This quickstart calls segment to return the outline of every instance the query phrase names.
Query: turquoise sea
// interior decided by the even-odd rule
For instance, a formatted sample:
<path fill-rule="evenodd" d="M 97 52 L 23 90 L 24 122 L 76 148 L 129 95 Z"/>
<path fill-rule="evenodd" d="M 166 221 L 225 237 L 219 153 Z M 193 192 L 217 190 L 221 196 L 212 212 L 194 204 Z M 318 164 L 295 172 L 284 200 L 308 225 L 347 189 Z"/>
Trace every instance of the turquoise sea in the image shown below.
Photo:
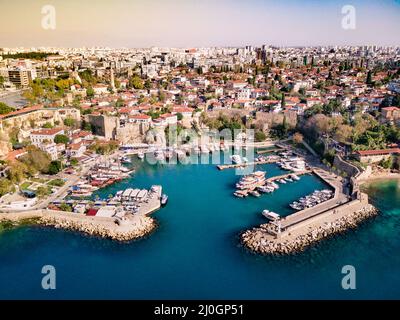
<path fill-rule="evenodd" d="M 154 215 L 159 222 L 159 228 L 146 239 L 125 244 L 83 236 L 79 234 L 35 226 L 26 226 L 0 233 L 0 299 L 334 299 L 367 299 L 400 298 L 400 184 L 396 181 L 374 183 L 367 187 L 371 200 L 381 211 L 381 215 L 357 229 L 324 241 L 301 254 L 278 258 L 258 256 L 250 253 L 239 245 L 238 234 L 243 230 L 266 221 L 260 212 L 267 208 L 283 215 L 292 213 L 288 203 L 317 189 L 325 188 L 324 184 L 314 176 L 303 176 L 300 181 L 283 185 L 275 193 L 258 198 L 236 199 L 232 194 L 235 184 L 240 177 L 232 170 L 219 171 L 212 165 L 150 165 L 134 160 L 138 169 L 132 178 L 101 191 L 99 195 L 104 197 L 128 186 L 148 188 L 154 184 L 161 184 L 169 197 L 169 204 Z M 53 265 L 57 272 L 57 290 L 46 291 L 41 288 L 41 268 L 45 265 Z M 344 265 L 353 265 L 356 269 L 357 290 L 343 290 L 341 286 L 341 270 Z M 274 165 L 264 165 L 263 169 L 271 176 L 281 174 L 280 169 Z"/>

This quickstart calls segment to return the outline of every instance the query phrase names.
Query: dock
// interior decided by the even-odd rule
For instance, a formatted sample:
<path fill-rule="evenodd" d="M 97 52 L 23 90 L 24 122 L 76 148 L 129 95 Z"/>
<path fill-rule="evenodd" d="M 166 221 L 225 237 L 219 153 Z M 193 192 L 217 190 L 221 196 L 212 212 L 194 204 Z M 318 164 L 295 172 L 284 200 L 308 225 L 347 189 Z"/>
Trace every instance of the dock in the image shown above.
<path fill-rule="evenodd" d="M 261 165 L 266 164 L 270 164 L 278 162 L 278 160 L 264 160 L 266 161 L 251 162 L 239 164 L 231 164 L 221 165 L 217 165 L 217 169 L 221 171 L 221 170 L 230 169 L 245 168 L 251 166 Z"/>
<path fill-rule="evenodd" d="M 282 150 L 282 152 L 286 150 L 287 149 L 279 148 L 272 148 L 274 149 L 262 150 L 258 150 L 256 153 L 260 155 L 262 154 L 271 153 L 281 152 Z"/>
<path fill-rule="evenodd" d="M 294 174 L 295 174 L 298 176 L 308 174 L 313 172 L 310 170 L 304 170 L 306 171 L 296 172 L 291 172 L 287 174 L 276 176 L 266 179 L 264 185 L 268 183 L 276 181 L 282 179 L 288 178 Z M 237 190 L 236 192 L 240 194 L 244 197 L 247 197 L 251 191 L 255 190 L 258 186 L 255 187 L 250 189 L 244 190 Z"/>
<path fill-rule="evenodd" d="M 312 172 L 311 170 L 303 170 L 305 171 L 295 172 L 290 172 L 286 174 L 272 177 L 267 179 L 266 181 L 269 182 L 273 182 L 282 179 L 288 178 L 294 174 L 298 176 L 308 174 Z"/>

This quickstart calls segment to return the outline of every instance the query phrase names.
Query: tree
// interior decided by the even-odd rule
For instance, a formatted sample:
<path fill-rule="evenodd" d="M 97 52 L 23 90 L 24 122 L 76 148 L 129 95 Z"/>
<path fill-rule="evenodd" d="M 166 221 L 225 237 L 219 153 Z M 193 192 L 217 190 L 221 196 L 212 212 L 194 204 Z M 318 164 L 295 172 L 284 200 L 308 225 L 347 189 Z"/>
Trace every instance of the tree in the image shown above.
<path fill-rule="evenodd" d="M 303 142 L 304 138 L 302 134 L 298 132 L 296 132 L 293 136 L 293 142 L 296 144 L 301 144 Z"/>
<path fill-rule="evenodd" d="M 38 171 L 43 173 L 47 173 L 48 171 L 51 160 L 48 154 L 34 146 L 28 146 L 27 149 L 27 154 L 19 158 L 21 162 L 25 164 L 29 170 L 30 174 L 32 174 Z"/>
<path fill-rule="evenodd" d="M 69 118 L 64 119 L 64 125 L 70 127 L 74 127 L 76 124 L 76 120 L 72 118 L 67 117 Z"/>
<path fill-rule="evenodd" d="M 51 189 L 48 187 L 43 186 L 39 186 L 36 190 L 36 196 L 41 199 L 51 194 Z"/>
<path fill-rule="evenodd" d="M 139 76 L 135 75 L 129 79 L 129 87 L 136 89 L 143 89 L 144 87 L 143 81 Z"/>
<path fill-rule="evenodd" d="M 393 159 L 394 158 L 390 157 L 386 159 L 385 159 L 380 162 L 380 164 L 383 168 L 388 169 L 392 168 L 393 164 Z"/>
<path fill-rule="evenodd" d="M 61 134 L 55 136 L 54 141 L 57 144 L 63 144 L 67 145 L 69 143 L 69 139 L 68 136 Z"/>
<path fill-rule="evenodd" d="M 337 127 L 337 128 L 334 135 L 335 139 L 340 142 L 343 143 L 351 142 L 351 139 L 353 135 L 353 129 L 351 126 L 343 124 L 342 124 Z"/>
<path fill-rule="evenodd" d="M 18 161 L 13 161 L 10 165 L 7 172 L 7 176 L 11 183 L 18 183 L 22 182 L 25 178 L 28 169 L 26 165 Z"/>
<path fill-rule="evenodd" d="M 50 129 L 54 127 L 53 126 L 50 122 L 46 122 L 42 127 L 46 129 Z"/>
<path fill-rule="evenodd" d="M 0 76 L 0 86 L 4 86 L 3 85 L 5 81 L 5 78 L 2 76 Z"/>
<path fill-rule="evenodd" d="M 256 131 L 255 134 L 255 141 L 257 142 L 261 142 L 265 141 L 267 137 L 266 134 L 262 131 Z"/>
<path fill-rule="evenodd" d="M 79 161 L 75 158 L 71 158 L 70 161 L 69 160 L 71 166 L 74 167 L 78 165 L 79 163 Z"/>
<path fill-rule="evenodd" d="M 180 121 L 184 118 L 183 117 L 182 113 L 177 113 L 177 117 L 178 121 Z"/>
<path fill-rule="evenodd" d="M 14 186 L 11 182 L 11 181 L 5 178 L 1 178 L 0 181 L 0 197 L 1 197 L 10 192 L 14 191 Z"/>
<path fill-rule="evenodd" d="M 371 85 L 372 85 L 372 72 L 370 69 L 367 74 L 366 84 Z"/>
<path fill-rule="evenodd" d="M 147 89 L 151 89 L 152 88 L 152 84 L 150 80 L 148 79 L 147 79 L 144 84 L 144 87 Z"/>
<path fill-rule="evenodd" d="M 61 161 L 55 160 L 57 161 L 52 161 L 49 166 L 48 170 L 48 174 L 53 175 L 54 175 L 60 172 L 62 166 Z"/>
<path fill-rule="evenodd" d="M 284 108 L 286 104 L 285 99 L 285 95 L 283 92 L 281 100 L 281 104 L 282 108 Z"/>
<path fill-rule="evenodd" d="M 95 92 L 93 88 L 94 87 L 89 86 L 86 90 L 86 94 L 88 98 L 93 98 L 95 94 Z"/>
<path fill-rule="evenodd" d="M 2 102 L 0 102 L 0 114 L 6 114 L 11 112 L 15 110 L 15 109 Z"/>

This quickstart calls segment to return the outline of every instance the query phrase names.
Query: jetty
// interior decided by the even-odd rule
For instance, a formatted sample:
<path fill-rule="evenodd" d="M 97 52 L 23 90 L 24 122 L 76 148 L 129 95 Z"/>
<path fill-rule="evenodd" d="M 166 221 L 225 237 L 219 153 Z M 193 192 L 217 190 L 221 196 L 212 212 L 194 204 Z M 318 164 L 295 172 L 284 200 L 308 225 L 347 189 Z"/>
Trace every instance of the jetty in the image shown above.
<path fill-rule="evenodd" d="M 261 165 L 266 164 L 270 164 L 278 162 L 280 160 L 273 159 L 275 160 L 267 160 L 254 162 L 250 162 L 237 164 L 231 164 L 221 165 L 217 165 L 217 169 L 221 171 L 221 170 L 230 169 L 245 168 L 251 166 Z"/>
<path fill-rule="evenodd" d="M 17 212 L 5 214 L 0 214 L 0 220 L 10 221 L 16 223 L 28 219 L 35 219 L 38 224 L 55 228 L 81 232 L 88 235 L 124 242 L 133 240 L 144 237 L 153 232 L 157 225 L 156 221 L 152 217 L 137 215 L 131 215 L 122 219 L 111 217 L 96 217 L 55 210 L 41 209 L 43 210 L 34 210 L 22 212 Z"/>
<path fill-rule="evenodd" d="M 275 148 L 271 149 L 263 150 L 258 150 L 256 153 L 260 155 L 260 154 L 273 153 L 286 151 L 286 149 L 280 148 Z"/>
<path fill-rule="evenodd" d="M 290 173 L 277 176 L 271 177 L 266 180 L 266 182 L 272 182 L 283 179 L 288 178 L 295 174 L 295 175 L 300 176 L 300 175 L 304 175 L 312 173 L 312 170 L 302 170 L 304 171 L 294 172 L 290 172 Z"/>
<path fill-rule="evenodd" d="M 255 252 L 263 254 L 271 254 L 275 255 L 290 254 L 305 250 L 309 246 L 332 234 L 338 233 L 357 226 L 361 222 L 377 214 L 377 210 L 368 202 L 368 196 L 358 190 L 349 195 L 344 192 L 346 189 L 341 178 L 320 168 L 315 167 L 311 171 L 329 184 L 334 191 L 332 198 L 311 208 L 307 208 L 276 220 L 244 232 L 241 236 L 242 242 L 246 247 Z"/>

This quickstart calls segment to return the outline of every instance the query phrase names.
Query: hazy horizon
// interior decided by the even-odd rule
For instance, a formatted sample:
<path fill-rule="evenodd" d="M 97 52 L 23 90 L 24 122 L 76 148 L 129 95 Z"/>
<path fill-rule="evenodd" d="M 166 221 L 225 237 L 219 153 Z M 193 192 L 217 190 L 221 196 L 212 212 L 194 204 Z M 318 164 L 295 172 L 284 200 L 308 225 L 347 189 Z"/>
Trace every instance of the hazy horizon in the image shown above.
<path fill-rule="evenodd" d="M 0 22 L 0 47 L 66 47 L 70 48 L 87 47 L 133 48 L 165 47 L 175 48 L 202 47 L 242 47 L 248 45 L 259 46 L 263 44 L 286 47 L 363 45 L 400 46 L 400 1 L 392 0 L 373 1 L 367 0 L 346 1 L 330 0 L 325 1 L 309 0 L 287 0 L 283 1 L 259 0 L 240 1 L 236 0 L 148 0 L 144 1 L 130 0 L 72 0 L 68 1 L 56 0 L 40 0 L 36 1 L 16 0 L 12 1 L 0 0 L 2 11 Z M 43 16 L 41 10 L 44 5 L 53 5 L 56 10 L 56 30 L 44 30 L 41 24 Z M 344 5 L 353 5 L 356 10 L 356 27 L 353 31 L 343 29 L 341 23 L 343 16 L 341 10 Z"/>

